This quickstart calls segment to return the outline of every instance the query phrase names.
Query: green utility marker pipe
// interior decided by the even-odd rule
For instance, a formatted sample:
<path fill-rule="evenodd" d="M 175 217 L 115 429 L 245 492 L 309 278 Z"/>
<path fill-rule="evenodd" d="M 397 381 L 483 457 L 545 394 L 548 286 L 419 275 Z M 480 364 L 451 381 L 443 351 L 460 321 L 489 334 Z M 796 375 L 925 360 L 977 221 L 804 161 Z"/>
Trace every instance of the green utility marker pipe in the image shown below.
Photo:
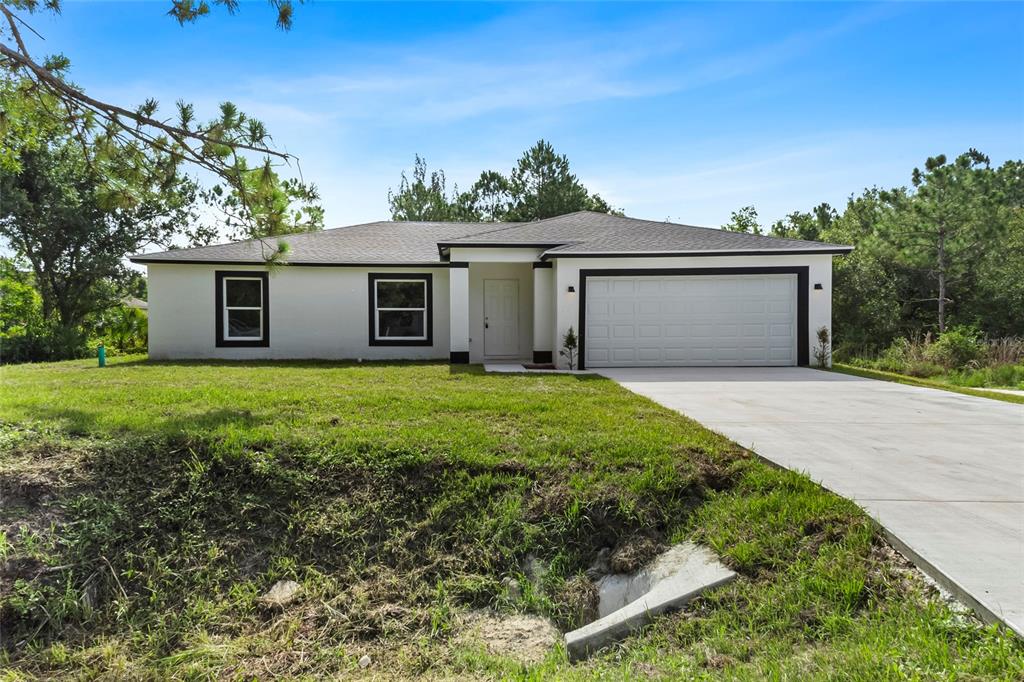
<path fill-rule="evenodd" d="M 105 348 L 103 344 L 98 345 L 98 367 L 105 367 L 105 359 L 106 361 L 105 352 Z"/>

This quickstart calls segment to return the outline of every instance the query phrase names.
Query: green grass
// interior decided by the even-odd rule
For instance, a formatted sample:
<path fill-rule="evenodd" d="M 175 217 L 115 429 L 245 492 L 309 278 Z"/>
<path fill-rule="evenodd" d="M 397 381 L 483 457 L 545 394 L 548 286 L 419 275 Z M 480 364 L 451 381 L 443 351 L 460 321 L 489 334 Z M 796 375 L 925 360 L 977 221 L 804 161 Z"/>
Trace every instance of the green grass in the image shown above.
<path fill-rule="evenodd" d="M 852 503 L 830 494 L 800 475 L 775 469 L 698 424 L 594 376 L 495 375 L 440 364 L 220 363 L 151 363 L 124 357 L 101 369 L 86 361 L 1 368 L 0 377 L 0 679 L 44 678 L 177 679 L 355 676 L 548 679 L 679 679 L 1019 679 L 1024 673 L 1024 645 L 1003 630 L 984 626 L 944 601 L 884 543 L 872 521 Z M 713 547 L 741 577 L 587 662 L 570 664 L 557 646 L 540 662 L 525 663 L 464 639 L 461 625 L 471 610 L 541 614 L 565 629 L 580 624 L 591 590 L 583 573 L 604 546 L 620 566 L 638 566 L 666 544 L 692 538 Z M 280 612 L 263 607 L 257 598 L 278 579 L 294 579 L 304 587 L 301 599 Z M 528 558 L 547 568 L 543 575 L 526 576 Z M 357 667 L 364 652 L 375 658 L 370 672 Z M 508 591 L 507 577 L 522 583 L 521 597 Z"/>
<path fill-rule="evenodd" d="M 832 370 L 852 375 L 915 386 L 940 389 L 972 396 L 988 398 L 1016 404 L 1024 404 L 1024 395 L 1011 394 L 971 387 L 954 383 L 958 375 L 940 377 L 920 378 L 897 373 L 867 368 L 841 363 L 833 363 Z"/>

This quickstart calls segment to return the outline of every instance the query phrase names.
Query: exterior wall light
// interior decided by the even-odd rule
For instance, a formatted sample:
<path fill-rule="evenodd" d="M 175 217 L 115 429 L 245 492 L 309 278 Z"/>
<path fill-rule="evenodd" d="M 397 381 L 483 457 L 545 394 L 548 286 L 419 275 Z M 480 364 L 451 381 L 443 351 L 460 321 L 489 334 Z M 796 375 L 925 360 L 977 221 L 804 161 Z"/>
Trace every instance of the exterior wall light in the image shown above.
<path fill-rule="evenodd" d="M 814 290 L 823 290 L 823 285 L 820 283 L 815 283 L 814 286 Z"/>
<path fill-rule="evenodd" d="M 575 293 L 575 288 L 573 285 L 569 285 L 567 290 L 569 294 L 570 293 Z"/>

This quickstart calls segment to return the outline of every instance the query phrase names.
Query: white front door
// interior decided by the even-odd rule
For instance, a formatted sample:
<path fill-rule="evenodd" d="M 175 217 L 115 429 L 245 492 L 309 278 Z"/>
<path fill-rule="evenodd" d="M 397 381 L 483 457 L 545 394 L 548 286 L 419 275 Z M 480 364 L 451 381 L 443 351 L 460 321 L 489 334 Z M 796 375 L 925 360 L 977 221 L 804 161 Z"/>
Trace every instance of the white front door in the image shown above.
<path fill-rule="evenodd" d="M 518 308 L 518 280 L 488 279 L 484 281 L 484 355 L 488 357 L 517 357 L 519 353 Z"/>

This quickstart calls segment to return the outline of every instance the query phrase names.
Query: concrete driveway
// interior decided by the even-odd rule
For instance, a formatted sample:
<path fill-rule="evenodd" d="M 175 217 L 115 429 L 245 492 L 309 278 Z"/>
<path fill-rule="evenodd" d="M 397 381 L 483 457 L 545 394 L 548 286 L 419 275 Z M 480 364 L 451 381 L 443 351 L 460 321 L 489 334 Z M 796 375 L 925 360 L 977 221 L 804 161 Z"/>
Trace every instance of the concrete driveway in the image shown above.
<path fill-rule="evenodd" d="M 1024 637 L 1024 406 L 937 390 L 914 387 L 803 368 L 639 368 L 598 370 L 628 389 L 693 418 L 779 465 L 804 472 L 828 488 L 859 503 L 883 525 L 893 542 L 915 563 L 988 619 L 999 618 Z"/>

